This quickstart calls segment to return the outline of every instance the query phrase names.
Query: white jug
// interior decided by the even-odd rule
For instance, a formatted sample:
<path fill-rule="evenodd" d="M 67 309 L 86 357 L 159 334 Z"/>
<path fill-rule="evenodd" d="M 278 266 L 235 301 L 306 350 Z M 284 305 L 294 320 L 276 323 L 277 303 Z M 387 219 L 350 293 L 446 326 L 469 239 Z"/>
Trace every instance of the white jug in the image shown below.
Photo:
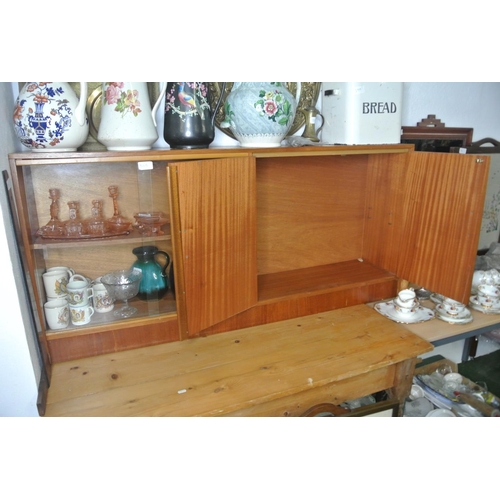
<path fill-rule="evenodd" d="M 104 82 L 102 88 L 102 100 L 101 117 L 98 132 L 97 140 L 103 144 L 109 151 L 120 151 L 149 150 L 158 138 L 155 115 L 165 91 L 164 86 L 152 110 L 150 103 L 147 82 Z"/>
<path fill-rule="evenodd" d="M 86 142 L 89 132 L 89 124 L 85 109 L 87 98 L 87 82 L 80 82 L 80 97 L 78 98 L 68 82 L 27 82 L 23 87 L 17 99 L 13 117 L 15 131 L 21 143 L 35 152 L 46 152 L 51 149 L 59 152 L 74 151 Z"/>

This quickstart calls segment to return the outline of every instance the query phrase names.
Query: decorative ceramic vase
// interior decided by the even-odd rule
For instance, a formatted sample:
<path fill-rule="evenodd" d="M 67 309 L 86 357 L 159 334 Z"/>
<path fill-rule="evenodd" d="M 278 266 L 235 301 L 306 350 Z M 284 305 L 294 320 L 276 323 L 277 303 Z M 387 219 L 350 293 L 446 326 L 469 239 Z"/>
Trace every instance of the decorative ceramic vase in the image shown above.
<path fill-rule="evenodd" d="M 211 107 L 210 90 L 207 82 L 169 82 L 166 87 L 164 125 L 164 139 L 172 149 L 187 149 L 206 148 L 213 142 L 215 135 L 214 120 L 221 103 L 225 86 L 224 82 L 222 91 L 213 111 Z"/>
<path fill-rule="evenodd" d="M 133 264 L 132 269 L 140 269 L 143 275 L 139 288 L 138 297 L 143 300 L 154 300 L 161 299 L 167 291 L 168 287 L 168 278 L 166 272 L 167 267 L 170 263 L 170 258 L 168 254 L 154 246 L 141 246 L 133 249 L 132 251 L 137 258 L 136 262 Z M 163 256 L 164 264 L 160 265 L 155 258 L 160 255 Z"/>
<path fill-rule="evenodd" d="M 85 110 L 87 95 L 87 82 L 80 83 L 80 97 L 78 98 L 68 82 L 27 82 L 23 87 L 17 99 L 13 116 L 15 131 L 21 143 L 35 152 L 45 152 L 49 150 L 60 151 L 74 151 L 86 142 L 89 132 L 89 124 Z"/>
<path fill-rule="evenodd" d="M 225 118 L 221 124 L 221 128 L 230 128 L 232 132 L 243 147 L 278 147 L 286 136 L 294 121 L 298 100 L 291 94 L 282 82 L 236 82 L 226 100 L 225 105 Z M 297 90 L 298 95 L 301 89 L 299 84 Z"/>
<path fill-rule="evenodd" d="M 323 127 L 324 122 L 324 118 L 322 114 L 318 111 L 316 107 L 312 106 L 307 106 L 300 112 L 303 114 L 305 121 L 305 125 L 302 137 L 308 139 L 313 142 L 319 142 L 318 134 Z M 316 129 L 316 117 L 319 116 L 322 120 L 320 127 Z"/>
<path fill-rule="evenodd" d="M 146 82 L 104 82 L 102 88 L 102 100 L 101 115 L 97 138 L 109 151 L 120 151 L 149 150 L 158 138 L 155 115 L 165 90 L 163 88 L 152 110 Z"/>

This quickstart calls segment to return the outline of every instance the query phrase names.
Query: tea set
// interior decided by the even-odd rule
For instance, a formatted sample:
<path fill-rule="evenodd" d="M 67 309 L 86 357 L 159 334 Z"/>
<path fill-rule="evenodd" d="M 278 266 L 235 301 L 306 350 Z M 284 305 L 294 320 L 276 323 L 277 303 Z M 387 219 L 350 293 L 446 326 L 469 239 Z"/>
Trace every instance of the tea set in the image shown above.
<path fill-rule="evenodd" d="M 434 294 L 430 297 L 436 304 L 434 311 L 437 319 L 439 319 L 454 324 L 466 324 L 473 321 L 473 316 L 470 310 L 462 303 L 451 298 L 437 295 L 438 294 Z"/>
<path fill-rule="evenodd" d="M 486 314 L 500 314 L 500 287 L 495 285 L 483 284 L 477 285 L 477 294 L 471 296 L 470 301 L 470 306 L 474 309 Z"/>
<path fill-rule="evenodd" d="M 436 293 L 431 292 L 423 296 L 418 293 L 420 289 L 415 292 L 413 288 L 409 288 L 400 291 L 395 298 L 375 304 L 375 310 L 394 321 L 407 324 L 423 322 L 435 318 L 451 324 L 467 324 L 473 321 L 473 314 L 466 305 L 449 297 Z M 494 268 L 486 271 L 480 270 L 474 272 L 470 300 L 469 304 L 470 308 L 485 314 L 500 314 L 500 272 Z M 430 299 L 435 305 L 434 309 L 426 308 L 420 303 L 419 298 L 423 300 Z"/>
<path fill-rule="evenodd" d="M 400 291 L 394 299 L 377 303 L 374 307 L 376 311 L 394 321 L 400 323 L 410 324 L 423 322 L 434 318 L 435 314 L 433 310 L 421 305 L 414 290 L 410 288 Z"/>

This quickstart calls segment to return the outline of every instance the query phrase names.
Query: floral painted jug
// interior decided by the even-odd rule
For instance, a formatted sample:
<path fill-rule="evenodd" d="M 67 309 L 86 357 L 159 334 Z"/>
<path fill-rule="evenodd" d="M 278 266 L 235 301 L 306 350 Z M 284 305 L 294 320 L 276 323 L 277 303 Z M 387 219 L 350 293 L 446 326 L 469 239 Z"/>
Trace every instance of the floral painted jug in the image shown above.
<path fill-rule="evenodd" d="M 164 125 L 164 139 L 172 149 L 185 149 L 208 148 L 215 138 L 215 129 L 214 125 L 215 117 L 222 101 L 225 88 L 224 82 L 218 101 L 212 110 L 210 90 L 208 82 L 168 82 L 166 87 Z"/>
<path fill-rule="evenodd" d="M 286 136 L 294 121 L 300 89 L 300 85 L 297 86 L 297 95 L 295 99 L 282 82 L 236 82 L 226 100 L 225 105 L 225 118 L 221 124 L 221 128 L 229 128 L 243 147 L 278 147 Z"/>
<path fill-rule="evenodd" d="M 152 110 L 151 108 L 147 83 L 143 82 L 104 82 L 102 88 L 102 102 L 100 123 L 98 127 L 98 133 L 97 140 L 105 146 L 109 151 L 120 151 L 149 150 L 158 138 L 155 115 L 158 107 L 165 91 L 163 88 Z"/>
<path fill-rule="evenodd" d="M 86 142 L 89 132 L 89 122 L 86 114 L 87 82 L 80 83 L 80 95 L 79 99 L 68 82 L 27 82 L 23 87 L 17 99 L 13 116 L 15 132 L 21 143 L 35 152 L 46 152 L 50 150 L 65 152 L 66 151 L 74 151 Z"/>

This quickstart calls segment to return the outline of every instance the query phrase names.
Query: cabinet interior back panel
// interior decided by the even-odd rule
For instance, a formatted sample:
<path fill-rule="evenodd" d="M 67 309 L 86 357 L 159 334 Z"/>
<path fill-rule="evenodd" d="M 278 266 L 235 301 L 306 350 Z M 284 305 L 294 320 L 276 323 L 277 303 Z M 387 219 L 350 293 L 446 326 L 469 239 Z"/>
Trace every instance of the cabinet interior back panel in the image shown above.
<path fill-rule="evenodd" d="M 264 274 L 299 269 L 358 259 L 362 256 L 363 223 L 365 204 L 367 157 L 360 155 L 355 157 L 333 157 L 261 158 L 257 160 L 257 232 L 258 274 Z"/>

